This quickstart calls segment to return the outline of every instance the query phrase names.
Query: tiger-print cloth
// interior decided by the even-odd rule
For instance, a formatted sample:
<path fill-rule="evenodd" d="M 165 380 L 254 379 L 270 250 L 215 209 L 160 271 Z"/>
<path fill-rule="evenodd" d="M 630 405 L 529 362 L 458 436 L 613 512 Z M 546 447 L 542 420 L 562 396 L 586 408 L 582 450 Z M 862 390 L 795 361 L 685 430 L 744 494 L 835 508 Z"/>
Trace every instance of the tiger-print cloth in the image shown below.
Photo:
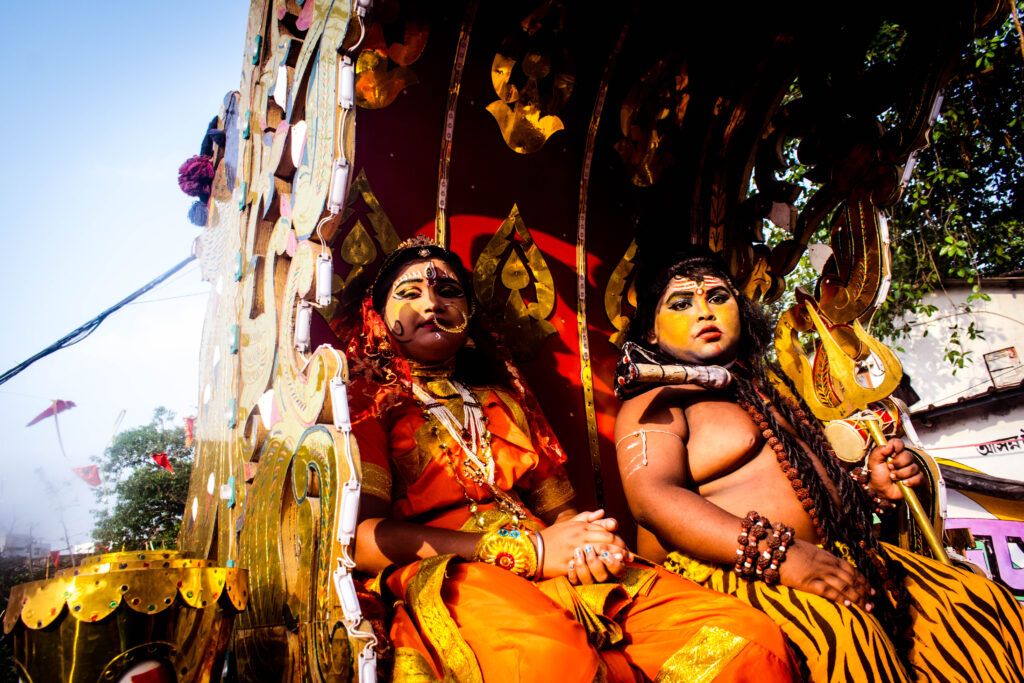
<path fill-rule="evenodd" d="M 769 615 L 783 630 L 800 662 L 802 673 L 812 682 L 884 681 L 953 682 L 1024 682 L 1024 608 L 1000 585 L 964 570 L 950 567 L 886 544 L 883 549 L 906 568 L 913 623 L 912 675 L 907 672 L 896 653 L 894 645 L 875 617 L 855 606 L 845 607 L 830 600 L 788 587 L 742 580 L 731 570 L 708 565 L 678 553 L 670 553 L 664 566 L 712 589 L 735 596 Z"/>

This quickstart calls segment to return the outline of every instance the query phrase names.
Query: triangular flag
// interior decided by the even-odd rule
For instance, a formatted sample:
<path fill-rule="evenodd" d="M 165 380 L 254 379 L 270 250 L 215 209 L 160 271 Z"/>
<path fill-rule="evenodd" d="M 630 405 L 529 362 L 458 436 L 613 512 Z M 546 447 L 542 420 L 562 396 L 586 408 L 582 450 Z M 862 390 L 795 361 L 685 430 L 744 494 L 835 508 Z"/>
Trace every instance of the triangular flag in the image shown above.
<path fill-rule="evenodd" d="M 68 409 L 72 408 L 76 405 L 73 401 L 56 399 L 52 401 L 50 407 L 43 411 L 29 422 L 25 426 L 31 426 L 49 417 L 55 416 L 55 415 Z"/>
<path fill-rule="evenodd" d="M 78 476 L 89 485 L 93 487 L 99 486 L 101 482 L 98 468 L 95 464 L 90 466 L 78 467 L 72 468 L 76 475 Z"/>
<path fill-rule="evenodd" d="M 152 460 L 159 466 L 173 474 L 173 469 L 169 461 L 168 454 L 164 452 L 162 453 L 156 453 L 151 455 Z"/>
<path fill-rule="evenodd" d="M 55 568 L 58 567 L 60 555 L 60 551 L 56 550 L 49 553 L 49 558 Z"/>
<path fill-rule="evenodd" d="M 194 437 L 194 428 L 195 418 L 191 417 L 184 418 L 186 439 L 185 448 L 188 449 L 192 445 Z"/>

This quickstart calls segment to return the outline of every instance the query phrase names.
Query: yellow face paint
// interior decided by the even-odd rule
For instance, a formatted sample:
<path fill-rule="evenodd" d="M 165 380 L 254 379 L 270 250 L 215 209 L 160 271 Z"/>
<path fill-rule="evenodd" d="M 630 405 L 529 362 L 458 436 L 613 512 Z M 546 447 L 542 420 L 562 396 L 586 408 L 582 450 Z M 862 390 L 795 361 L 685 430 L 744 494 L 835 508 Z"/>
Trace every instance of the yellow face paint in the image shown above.
<path fill-rule="evenodd" d="M 657 343 L 661 350 L 685 363 L 698 364 L 724 364 L 734 360 L 741 333 L 738 303 L 725 282 L 715 277 L 693 279 L 675 276 L 666 287 L 658 304 L 650 342 Z"/>

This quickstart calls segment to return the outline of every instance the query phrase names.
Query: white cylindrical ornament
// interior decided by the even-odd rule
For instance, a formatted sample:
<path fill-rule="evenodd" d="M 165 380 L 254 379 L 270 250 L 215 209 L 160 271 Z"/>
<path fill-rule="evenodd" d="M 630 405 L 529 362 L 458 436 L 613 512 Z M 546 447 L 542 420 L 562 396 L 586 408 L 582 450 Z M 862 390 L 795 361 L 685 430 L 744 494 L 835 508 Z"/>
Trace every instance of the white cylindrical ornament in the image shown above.
<path fill-rule="evenodd" d="M 341 108 L 348 110 L 352 108 L 354 103 L 354 89 L 355 71 L 353 63 L 350 57 L 344 56 L 339 67 L 338 98 L 338 103 Z"/>
<path fill-rule="evenodd" d="M 297 306 L 295 320 L 294 341 L 294 345 L 297 350 L 304 353 L 308 352 L 310 348 L 312 312 L 312 307 L 308 301 L 299 301 Z"/>
<path fill-rule="evenodd" d="M 376 683 L 377 678 L 376 654 L 375 649 L 372 645 L 368 645 L 360 652 L 358 665 L 359 671 L 359 679 L 360 683 Z"/>
<path fill-rule="evenodd" d="M 360 494 L 360 488 L 358 483 L 346 483 L 342 489 L 337 541 L 344 545 L 349 544 L 355 536 L 358 517 Z"/>
<path fill-rule="evenodd" d="M 347 569 L 343 567 L 338 567 L 334 573 L 334 579 L 336 590 L 338 594 L 345 620 L 352 624 L 356 624 L 361 620 L 362 616 L 357 594 L 352 578 Z"/>
<path fill-rule="evenodd" d="M 334 424 L 336 428 L 344 432 L 351 432 L 351 425 L 349 403 L 347 393 L 347 388 L 344 381 L 341 377 L 334 377 L 330 383 L 332 414 Z"/>
<path fill-rule="evenodd" d="M 334 160 L 328 197 L 327 206 L 329 212 L 333 215 L 339 213 L 344 205 L 348 185 L 349 171 L 349 166 L 347 162 L 344 158 L 339 158 Z"/>
<path fill-rule="evenodd" d="M 330 305 L 332 296 L 333 272 L 333 265 L 331 257 L 328 253 L 322 252 L 317 256 L 316 271 L 316 302 L 318 306 L 325 307 Z"/>

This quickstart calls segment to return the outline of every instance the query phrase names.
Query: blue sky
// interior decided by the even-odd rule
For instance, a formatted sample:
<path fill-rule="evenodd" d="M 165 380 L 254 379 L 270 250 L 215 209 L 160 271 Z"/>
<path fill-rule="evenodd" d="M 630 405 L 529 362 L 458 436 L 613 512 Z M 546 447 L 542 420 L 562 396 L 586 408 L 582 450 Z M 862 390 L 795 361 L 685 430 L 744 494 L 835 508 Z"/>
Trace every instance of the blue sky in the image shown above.
<path fill-rule="evenodd" d="M 197 150 L 206 127 L 227 92 L 238 88 L 248 9 L 242 0 L 102 4 L 52 1 L 19 8 L 4 2 L 11 28 L 0 47 L 4 107 L 0 108 L 0 184 L 6 204 L 0 234 L 0 300 L 4 331 L 0 338 L 0 372 L 39 351 L 188 256 L 199 231 L 185 217 L 191 202 L 176 186 L 176 168 Z M 89 541 L 93 492 L 70 471 L 104 450 L 120 410 L 127 410 L 121 429 L 148 423 L 156 406 L 164 405 L 182 416 L 194 413 L 197 401 L 198 350 L 208 290 L 194 262 L 170 281 L 114 315 L 85 341 L 45 358 L 0 387 L 0 425 L 4 446 L 0 459 L 0 532 L 29 532 L 63 547 L 62 516 L 74 543 Z M 78 407 L 61 415 L 60 426 L 68 458 L 62 457 L 51 420 L 26 429 L 25 424 L 55 398 L 74 400 Z"/>

